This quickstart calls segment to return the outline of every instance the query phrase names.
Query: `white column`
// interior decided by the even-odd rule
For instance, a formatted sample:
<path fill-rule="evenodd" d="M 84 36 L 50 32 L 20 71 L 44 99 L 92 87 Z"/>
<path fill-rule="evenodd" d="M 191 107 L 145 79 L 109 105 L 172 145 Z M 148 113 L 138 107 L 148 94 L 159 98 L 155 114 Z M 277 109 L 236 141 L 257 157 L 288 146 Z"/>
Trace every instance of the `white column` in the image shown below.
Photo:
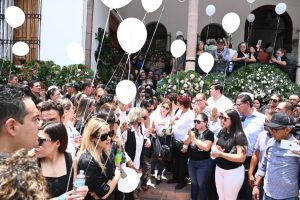
<path fill-rule="evenodd" d="M 298 66 L 300 66 L 300 32 L 298 32 L 298 57 L 297 55 L 298 59 Z M 296 83 L 299 87 L 300 85 L 300 68 L 297 68 L 296 75 Z"/>
<path fill-rule="evenodd" d="M 186 66 L 186 71 L 193 70 L 195 70 L 195 62 L 190 61 L 193 60 L 195 60 L 196 49 L 197 41 L 197 36 L 198 16 L 198 4 L 199 0 L 189 0 L 188 20 L 187 37 L 187 46 L 186 61 L 187 59 Z"/>

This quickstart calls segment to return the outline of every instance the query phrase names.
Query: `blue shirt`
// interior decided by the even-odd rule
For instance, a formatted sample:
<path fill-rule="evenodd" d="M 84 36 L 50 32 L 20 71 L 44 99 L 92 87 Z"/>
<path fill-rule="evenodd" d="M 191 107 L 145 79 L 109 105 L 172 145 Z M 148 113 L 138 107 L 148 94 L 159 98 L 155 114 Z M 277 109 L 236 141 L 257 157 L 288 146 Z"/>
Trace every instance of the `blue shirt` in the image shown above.
<path fill-rule="evenodd" d="M 243 129 L 248 141 L 247 157 L 248 156 L 252 156 L 255 144 L 256 144 L 258 136 L 264 131 L 264 127 L 265 117 L 264 115 L 260 113 L 255 110 L 251 115 L 246 117 L 242 124 Z"/>
<path fill-rule="evenodd" d="M 297 197 L 299 192 L 298 187 L 298 180 L 299 164 L 300 164 L 298 156 L 289 150 L 283 149 L 280 148 L 280 143 L 273 138 L 271 138 L 267 144 L 267 148 L 262 161 L 261 165 L 258 170 L 258 175 L 264 177 L 264 190 L 267 196 L 276 199 L 283 199 Z M 292 141 L 296 140 L 292 135 L 288 140 Z"/>

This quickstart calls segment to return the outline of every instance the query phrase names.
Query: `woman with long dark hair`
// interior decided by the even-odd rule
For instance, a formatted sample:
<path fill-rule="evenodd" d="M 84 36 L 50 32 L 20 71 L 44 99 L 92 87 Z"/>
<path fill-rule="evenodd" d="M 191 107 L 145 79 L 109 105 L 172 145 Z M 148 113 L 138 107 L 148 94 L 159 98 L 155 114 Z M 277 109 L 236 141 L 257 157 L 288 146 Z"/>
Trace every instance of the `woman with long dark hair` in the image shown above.
<path fill-rule="evenodd" d="M 203 199 L 206 200 L 207 198 L 207 193 L 209 180 L 212 170 L 212 161 L 210 157 L 210 152 L 214 139 L 214 133 L 208 129 L 208 116 L 203 113 L 199 113 L 194 121 L 196 127 L 190 131 L 186 137 L 184 141 L 185 145 L 189 145 L 188 149 L 188 153 L 189 157 L 188 166 L 189 174 L 191 178 L 191 200 L 197 200 L 198 193 L 201 200 Z"/>
<path fill-rule="evenodd" d="M 235 63 L 235 67 L 236 69 L 240 68 L 245 65 L 247 64 L 256 62 L 256 61 L 255 57 L 251 54 L 247 48 L 247 43 L 245 42 L 243 42 L 238 45 L 238 49 L 237 53 L 235 53 L 232 59 Z"/>
<path fill-rule="evenodd" d="M 229 109 L 224 112 L 220 117 L 223 129 L 219 132 L 217 141 L 215 142 L 216 146 L 212 148 L 211 156 L 216 159 L 216 165 L 215 178 L 218 196 L 219 196 L 219 200 L 230 200 L 237 199 L 238 193 L 243 183 L 245 174 L 244 172 L 245 170 L 243 164 L 246 158 L 247 148 L 247 139 L 243 131 L 242 127 L 239 113 L 233 109 Z"/>

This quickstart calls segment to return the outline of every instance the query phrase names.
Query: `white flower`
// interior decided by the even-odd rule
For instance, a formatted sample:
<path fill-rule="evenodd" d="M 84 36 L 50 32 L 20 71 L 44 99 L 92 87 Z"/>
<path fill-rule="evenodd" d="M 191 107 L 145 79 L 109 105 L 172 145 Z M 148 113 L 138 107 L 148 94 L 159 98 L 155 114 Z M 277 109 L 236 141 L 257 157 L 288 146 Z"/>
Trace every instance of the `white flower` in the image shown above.
<path fill-rule="evenodd" d="M 176 90 L 176 85 L 174 85 L 172 89 L 175 90 Z"/>
<path fill-rule="evenodd" d="M 186 84 L 184 84 L 183 87 L 188 87 L 188 85 Z"/>
<path fill-rule="evenodd" d="M 184 80 L 181 80 L 180 83 L 184 83 Z"/>
<path fill-rule="evenodd" d="M 171 79 L 170 80 L 169 78 L 168 83 L 171 83 Z"/>
<path fill-rule="evenodd" d="M 204 84 L 204 81 L 202 79 L 199 84 L 201 88 Z"/>
<path fill-rule="evenodd" d="M 190 78 L 193 79 L 195 78 L 195 75 L 194 74 L 190 74 Z"/>
<path fill-rule="evenodd" d="M 181 89 L 180 94 L 184 94 L 184 90 L 182 90 Z"/>

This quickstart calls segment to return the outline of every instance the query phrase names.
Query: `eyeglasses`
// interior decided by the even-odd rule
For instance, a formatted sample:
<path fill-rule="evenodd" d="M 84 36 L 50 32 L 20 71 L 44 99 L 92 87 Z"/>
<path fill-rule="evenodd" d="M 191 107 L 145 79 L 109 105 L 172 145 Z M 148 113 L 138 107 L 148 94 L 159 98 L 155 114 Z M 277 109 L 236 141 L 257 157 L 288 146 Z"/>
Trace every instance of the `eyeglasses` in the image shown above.
<path fill-rule="evenodd" d="M 195 125 L 196 123 L 199 124 L 202 122 L 205 122 L 202 120 L 194 120 Z"/>
<path fill-rule="evenodd" d="M 230 118 L 223 116 L 219 116 L 219 119 L 222 120 L 226 121 Z"/>
<path fill-rule="evenodd" d="M 276 103 L 279 101 L 276 99 L 272 99 L 272 98 L 268 101 L 272 101 Z"/>
<path fill-rule="evenodd" d="M 39 137 L 38 140 L 39 147 L 40 146 L 42 146 L 45 141 L 51 141 L 51 139 L 48 139 Z"/>
<path fill-rule="evenodd" d="M 163 106 L 161 107 L 167 110 L 170 110 L 170 108 L 165 106 Z"/>
<path fill-rule="evenodd" d="M 100 139 L 102 142 L 107 140 L 108 136 L 111 138 L 113 137 L 114 133 L 114 131 L 112 130 L 106 133 L 102 133 L 100 136 L 100 137 L 99 136 L 95 136 L 96 139 L 99 139 L 100 138 Z"/>

